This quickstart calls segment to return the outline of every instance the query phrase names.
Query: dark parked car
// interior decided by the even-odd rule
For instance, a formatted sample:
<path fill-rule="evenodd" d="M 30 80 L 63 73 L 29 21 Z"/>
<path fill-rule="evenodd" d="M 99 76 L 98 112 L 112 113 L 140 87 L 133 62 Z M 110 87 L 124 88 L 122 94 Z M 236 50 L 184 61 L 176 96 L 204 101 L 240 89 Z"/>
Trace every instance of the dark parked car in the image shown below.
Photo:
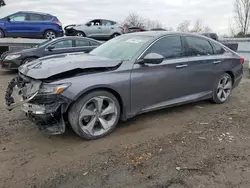
<path fill-rule="evenodd" d="M 202 35 L 213 39 L 217 41 L 218 41 L 218 35 L 215 33 L 199 33 Z"/>
<path fill-rule="evenodd" d="M 4 18 L 0 19 L 0 38 L 7 37 L 17 37 L 38 38 L 53 39 L 57 37 L 63 36 L 63 32 L 62 25 L 56 16 L 50 15 L 50 14 L 34 12 L 21 11 L 16 13 L 15 13 Z"/>
<path fill-rule="evenodd" d="M 232 91 L 239 83 L 242 77 L 244 59 L 227 47 L 213 40 L 203 36 L 185 33 L 179 33 L 159 31 L 152 31 L 127 34 L 113 39 L 103 44 L 87 54 L 79 54 L 63 55 L 57 58 L 51 59 L 42 58 L 36 61 L 25 64 L 19 68 L 19 76 L 11 81 L 6 92 L 6 105 L 9 110 L 21 105 L 24 112 L 35 119 L 39 119 L 43 131 L 50 134 L 60 134 L 64 132 L 66 121 L 70 124 L 75 132 L 80 136 L 87 139 L 95 139 L 105 136 L 115 128 L 119 120 L 125 120 L 138 114 L 163 108 L 206 99 L 210 99 L 215 103 L 223 103 L 227 101 Z M 15 103 L 12 97 L 12 88 L 16 88 L 15 92 L 21 99 L 21 103 Z"/>
<path fill-rule="evenodd" d="M 140 27 L 131 27 L 127 29 L 126 33 L 130 33 L 139 32 L 147 31 L 147 30 Z"/>
<path fill-rule="evenodd" d="M 162 28 L 155 28 L 151 29 L 151 31 L 166 31 L 166 29 Z"/>
<path fill-rule="evenodd" d="M 51 40 L 47 40 L 44 42 L 32 48 L 28 49 L 21 50 L 21 51 L 5 53 L 1 55 L 0 61 L 2 68 L 7 69 L 16 69 L 21 65 L 39 58 L 41 57 L 58 54 L 76 52 L 84 52 L 88 53 L 89 52 L 101 44 L 100 42 L 93 39 L 82 37 L 61 37 Z"/>

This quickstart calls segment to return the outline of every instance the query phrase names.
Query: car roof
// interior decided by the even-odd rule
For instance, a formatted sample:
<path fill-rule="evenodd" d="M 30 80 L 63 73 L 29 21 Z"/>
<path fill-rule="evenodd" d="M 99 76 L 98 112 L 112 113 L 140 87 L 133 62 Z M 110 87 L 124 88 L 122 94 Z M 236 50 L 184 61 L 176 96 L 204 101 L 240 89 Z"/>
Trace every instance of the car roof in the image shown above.
<path fill-rule="evenodd" d="M 145 31 L 143 32 L 129 33 L 125 35 L 136 36 L 147 36 L 155 38 L 158 38 L 169 35 L 184 35 L 193 36 L 203 38 L 209 39 L 208 38 L 202 35 L 197 34 L 193 33 L 181 32 L 163 31 Z"/>
<path fill-rule="evenodd" d="M 29 11 L 20 11 L 16 13 L 23 13 L 36 14 L 44 15 L 48 15 L 53 16 L 50 14 L 41 12 Z"/>
<path fill-rule="evenodd" d="M 84 40 L 84 39 L 93 41 L 97 42 L 101 44 L 101 42 L 97 40 L 90 38 L 86 37 L 72 36 L 62 36 L 64 37 L 59 37 L 52 40 L 55 41 L 63 39 L 75 40 L 79 39 L 80 40 Z"/>

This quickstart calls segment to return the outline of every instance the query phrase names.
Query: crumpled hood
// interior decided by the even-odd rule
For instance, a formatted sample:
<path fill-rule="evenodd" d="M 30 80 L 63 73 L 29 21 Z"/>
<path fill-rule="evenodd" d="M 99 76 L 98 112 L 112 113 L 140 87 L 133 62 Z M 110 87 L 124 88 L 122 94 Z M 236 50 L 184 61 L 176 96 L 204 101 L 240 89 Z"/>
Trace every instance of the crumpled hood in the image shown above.
<path fill-rule="evenodd" d="M 72 53 L 68 54 L 63 54 L 51 56 L 44 57 L 31 62 L 26 64 L 19 67 L 19 72 L 29 77 L 36 79 L 46 79 L 50 77 L 64 72 L 81 69 L 98 68 L 111 68 L 116 66 L 120 64 L 122 62 L 119 60 L 112 60 L 107 58 L 95 56 L 83 53 Z"/>

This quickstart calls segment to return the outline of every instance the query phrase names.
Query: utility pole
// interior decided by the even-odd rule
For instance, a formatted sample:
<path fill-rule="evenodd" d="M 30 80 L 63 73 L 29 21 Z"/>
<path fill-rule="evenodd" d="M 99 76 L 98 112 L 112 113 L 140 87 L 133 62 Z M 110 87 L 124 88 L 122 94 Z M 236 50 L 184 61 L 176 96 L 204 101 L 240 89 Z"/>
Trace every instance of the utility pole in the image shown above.
<path fill-rule="evenodd" d="M 5 0 L 0 0 L 0 7 L 7 5 L 6 4 L 4 1 Z"/>

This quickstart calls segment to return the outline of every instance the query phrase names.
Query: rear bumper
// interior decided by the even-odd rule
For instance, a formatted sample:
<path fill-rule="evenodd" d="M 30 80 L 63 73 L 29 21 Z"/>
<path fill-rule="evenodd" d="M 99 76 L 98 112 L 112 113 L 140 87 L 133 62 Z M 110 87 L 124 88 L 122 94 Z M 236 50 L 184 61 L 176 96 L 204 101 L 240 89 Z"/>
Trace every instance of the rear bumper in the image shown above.
<path fill-rule="evenodd" d="M 64 36 L 64 32 L 62 31 L 60 31 L 56 33 L 57 35 L 57 37 L 63 37 Z"/>

